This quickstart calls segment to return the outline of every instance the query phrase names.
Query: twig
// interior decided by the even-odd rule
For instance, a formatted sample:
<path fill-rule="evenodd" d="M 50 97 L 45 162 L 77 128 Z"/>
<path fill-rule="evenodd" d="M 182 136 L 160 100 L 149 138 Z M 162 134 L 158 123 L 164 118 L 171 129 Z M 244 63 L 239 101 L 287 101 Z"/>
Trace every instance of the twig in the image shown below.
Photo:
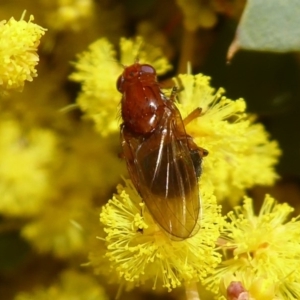
<path fill-rule="evenodd" d="M 186 299 L 189 300 L 201 300 L 200 297 L 198 290 L 197 285 L 198 284 L 194 283 L 192 284 L 191 284 L 187 286 L 186 287 Z"/>

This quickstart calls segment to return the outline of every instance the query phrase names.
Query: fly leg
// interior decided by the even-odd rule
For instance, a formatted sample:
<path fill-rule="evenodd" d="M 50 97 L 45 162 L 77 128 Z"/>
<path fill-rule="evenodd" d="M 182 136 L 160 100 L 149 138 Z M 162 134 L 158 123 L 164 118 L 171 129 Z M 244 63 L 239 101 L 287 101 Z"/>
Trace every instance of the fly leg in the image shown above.
<path fill-rule="evenodd" d="M 198 107 L 195 109 L 185 117 L 183 121 L 184 125 L 185 126 L 186 126 L 192 121 L 197 118 L 201 116 L 202 110 L 202 108 Z M 196 145 L 193 141 L 192 137 L 188 138 L 188 145 L 191 150 L 192 151 L 193 151 L 197 150 L 199 153 L 201 158 L 207 156 L 209 152 L 205 149 Z"/>
<path fill-rule="evenodd" d="M 197 118 L 201 116 L 202 110 L 202 108 L 198 107 L 195 109 L 186 116 L 183 121 L 184 125 L 185 126 L 186 126 L 192 121 Z"/>
<path fill-rule="evenodd" d="M 202 112 L 202 108 L 198 107 L 195 109 L 186 116 L 183 120 L 184 129 L 191 121 L 201 116 Z M 208 151 L 206 149 L 199 147 L 194 143 L 192 138 L 188 136 L 187 135 L 188 145 L 190 150 L 193 151 L 197 150 L 198 151 L 201 158 L 206 156 L 208 155 Z M 171 93 L 170 98 L 170 99 L 173 103 L 178 92 L 178 88 L 175 86 L 174 86 Z"/>
<path fill-rule="evenodd" d="M 170 97 L 170 99 L 173 103 L 174 102 L 177 94 L 178 92 L 178 90 L 177 86 L 174 86 L 172 89 Z"/>

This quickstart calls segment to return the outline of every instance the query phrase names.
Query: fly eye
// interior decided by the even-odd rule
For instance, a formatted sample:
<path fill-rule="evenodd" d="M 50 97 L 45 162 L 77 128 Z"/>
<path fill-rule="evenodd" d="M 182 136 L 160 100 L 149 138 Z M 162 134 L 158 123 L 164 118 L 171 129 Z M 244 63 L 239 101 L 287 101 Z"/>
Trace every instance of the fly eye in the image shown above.
<path fill-rule="evenodd" d="M 121 75 L 120 75 L 117 80 L 116 85 L 118 91 L 122 93 L 123 91 L 123 87 L 124 77 Z"/>
<path fill-rule="evenodd" d="M 156 75 L 156 71 L 152 66 L 145 64 L 143 65 L 141 65 L 141 67 L 140 72 L 145 74 L 149 74 Z"/>

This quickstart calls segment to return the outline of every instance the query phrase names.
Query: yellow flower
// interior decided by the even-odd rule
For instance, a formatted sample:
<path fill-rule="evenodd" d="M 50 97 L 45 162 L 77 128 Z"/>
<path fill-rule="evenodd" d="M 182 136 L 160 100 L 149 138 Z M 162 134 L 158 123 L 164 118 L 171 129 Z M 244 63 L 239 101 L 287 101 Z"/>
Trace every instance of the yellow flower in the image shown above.
<path fill-rule="evenodd" d="M 95 121 L 97 131 L 103 135 L 118 131 L 120 123 L 118 119 L 119 110 L 118 107 L 121 99 L 121 95 L 116 88 L 116 82 L 118 77 L 123 71 L 122 65 L 131 65 L 138 58 L 141 63 L 151 63 L 156 69 L 159 75 L 170 69 L 170 66 L 165 58 L 163 58 L 159 49 L 143 44 L 142 38 L 136 38 L 136 40 L 127 40 L 123 38 L 120 41 L 120 62 L 116 62 L 116 53 L 112 45 L 104 37 L 90 45 L 88 51 L 84 52 L 78 56 L 78 60 L 75 64 L 76 71 L 69 77 L 73 80 L 82 83 L 82 90 L 76 101 L 81 109 L 85 112 L 87 117 Z"/>
<path fill-rule="evenodd" d="M 91 124 L 86 125 L 83 121 L 80 126 L 75 128 L 74 132 L 71 135 L 63 137 L 63 146 L 60 150 L 60 154 L 56 157 L 57 166 L 53 173 L 54 184 L 57 190 L 74 190 L 74 187 L 82 191 L 86 191 L 97 198 L 97 204 L 107 203 L 107 198 L 113 188 L 119 181 L 121 174 L 126 172 L 126 166 L 122 160 L 117 156 L 120 151 L 120 146 L 119 135 L 112 135 L 109 137 L 103 137 L 93 130 Z"/>
<path fill-rule="evenodd" d="M 212 1 L 200 0 L 177 0 L 176 2 L 181 9 L 184 16 L 184 25 L 187 30 L 192 31 L 196 31 L 199 27 L 206 28 L 210 28 L 214 26 L 217 22 L 217 14 L 214 7 L 214 3 Z"/>
<path fill-rule="evenodd" d="M 245 198 L 243 207 L 236 207 L 233 212 L 228 213 L 229 222 L 225 225 L 224 233 L 224 238 L 227 242 L 220 247 L 224 250 L 224 260 L 220 266 L 211 277 L 207 279 L 208 286 L 217 293 L 219 285 L 221 282 L 221 291 L 224 291 L 232 281 L 240 281 L 252 297 L 257 300 L 274 299 L 280 299 L 291 300 L 300 298 L 300 272 L 298 266 L 300 254 L 300 242 L 299 238 L 300 226 L 299 217 L 289 219 L 288 216 L 294 209 L 287 204 L 277 204 L 273 198 L 267 195 L 258 216 L 254 213 L 251 199 Z"/>
<path fill-rule="evenodd" d="M 50 28 L 57 31 L 66 30 L 70 30 L 77 31 L 81 29 L 87 25 L 89 21 L 93 16 L 95 9 L 93 1 L 89 0 L 58 0 L 50 1 L 44 0 L 43 3 L 45 7 L 44 8 L 46 12 L 45 17 L 47 24 Z"/>
<path fill-rule="evenodd" d="M 67 270 L 62 273 L 57 281 L 47 288 L 39 288 L 31 293 L 20 293 L 13 299 L 18 300 L 47 300 L 51 299 L 60 300 L 107 300 L 108 298 L 105 293 L 104 290 L 95 279 L 93 276 L 89 275 L 73 270 Z"/>
<path fill-rule="evenodd" d="M 198 146 L 202 147 L 208 151 L 209 155 L 203 159 L 203 173 L 201 177 L 201 184 L 208 184 L 214 187 L 214 193 L 217 197 L 218 201 L 228 198 L 232 203 L 236 203 L 242 196 L 246 189 L 258 184 L 265 185 L 272 185 L 277 177 L 274 166 L 277 162 L 280 152 L 276 141 L 269 141 L 269 136 L 261 124 L 252 123 L 252 117 L 245 113 L 246 105 L 245 101 L 240 99 L 233 101 L 221 95 L 225 92 L 220 88 L 216 93 L 210 85 L 210 78 L 201 74 L 193 75 L 184 74 L 178 76 L 177 85 L 183 85 L 183 90 L 178 94 L 179 102 L 177 105 L 181 111 L 183 118 L 197 107 L 202 108 L 202 113 L 200 117 L 189 123 L 186 128 L 187 133 L 193 137 Z"/>
<path fill-rule="evenodd" d="M 210 190 L 202 191 L 202 205 L 201 228 L 195 236 L 182 241 L 173 241 L 158 227 L 145 206 L 130 181 L 126 181 L 126 187 L 118 186 L 118 193 L 102 209 L 99 220 L 104 224 L 106 251 L 105 257 L 110 261 L 112 276 L 116 275 L 125 286 L 133 284 L 137 286 L 146 282 L 150 283 L 154 288 L 161 285 L 169 290 L 183 285 L 200 281 L 213 271 L 216 266 L 220 261 L 220 256 L 215 250 L 215 245 L 223 220 L 220 214 L 220 208 L 216 203 L 215 199 Z M 89 257 L 93 259 L 92 263 L 98 273 L 103 266 L 100 254 L 94 253 Z M 107 272 L 107 268 L 101 272 Z M 143 216 L 140 215 L 143 210 Z"/>
<path fill-rule="evenodd" d="M 50 170 L 55 158 L 56 136 L 52 131 L 36 128 L 26 129 L 24 125 L 12 118 L 5 118 L 2 114 L 0 124 L 0 212 L 7 215 L 24 217 L 29 215 L 36 214 L 42 206 L 51 189 L 49 184 Z"/>
<path fill-rule="evenodd" d="M 37 76 L 37 72 L 35 68 L 39 60 L 37 53 L 37 46 L 38 48 L 40 38 L 44 35 L 45 29 L 31 22 L 35 19 L 31 14 L 27 23 L 22 17 L 20 21 L 16 21 L 13 17 L 8 22 L 4 21 L 0 22 L 0 93 L 12 89 L 21 90 L 24 85 L 24 81 L 31 81 Z"/>
<path fill-rule="evenodd" d="M 58 145 L 62 145 L 55 156 L 54 170 L 51 174 L 50 185 L 52 189 L 38 214 L 22 227 L 21 234 L 38 252 L 45 253 L 50 252 L 57 257 L 66 258 L 71 255 L 78 254 L 82 254 L 86 255 L 88 251 L 87 242 L 95 227 L 98 226 L 98 210 L 96 213 L 92 201 L 97 201 L 97 205 L 103 204 L 114 185 L 119 181 L 119 173 L 111 170 L 125 171 L 125 164 L 118 158 L 115 143 L 119 145 L 119 141 L 116 139 L 103 138 L 93 131 L 91 126 L 82 123 L 80 128 L 76 128 L 74 135 L 64 135 L 64 141 Z"/>
<path fill-rule="evenodd" d="M 22 227 L 21 232 L 22 237 L 31 243 L 32 246 L 40 253 L 47 253 L 51 252 L 55 256 L 61 258 L 67 258 L 73 255 L 83 254 L 87 254 L 86 244 L 89 238 L 89 234 L 93 227 L 93 221 L 97 219 L 91 208 L 91 195 L 92 194 L 76 190 L 73 194 L 65 193 L 54 199 L 45 203 L 43 208 L 38 215 Z"/>

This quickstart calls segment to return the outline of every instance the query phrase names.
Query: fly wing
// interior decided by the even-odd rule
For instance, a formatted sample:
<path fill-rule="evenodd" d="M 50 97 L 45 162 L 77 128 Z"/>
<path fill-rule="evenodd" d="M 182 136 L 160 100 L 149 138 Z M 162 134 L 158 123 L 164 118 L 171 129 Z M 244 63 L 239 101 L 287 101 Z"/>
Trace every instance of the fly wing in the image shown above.
<path fill-rule="evenodd" d="M 182 131 L 177 130 L 177 125 L 172 115 L 165 113 L 162 118 L 161 124 L 152 134 L 136 147 L 133 151 L 134 160 L 129 167 L 130 173 L 135 175 L 136 185 L 148 209 L 153 217 L 160 226 L 175 239 L 184 239 L 193 235 L 193 232 L 197 232 L 199 225 L 197 223 L 200 210 L 200 202 L 197 175 L 195 169 L 195 160 L 192 159 L 192 154 L 188 147 L 186 136 L 182 135 Z"/>

